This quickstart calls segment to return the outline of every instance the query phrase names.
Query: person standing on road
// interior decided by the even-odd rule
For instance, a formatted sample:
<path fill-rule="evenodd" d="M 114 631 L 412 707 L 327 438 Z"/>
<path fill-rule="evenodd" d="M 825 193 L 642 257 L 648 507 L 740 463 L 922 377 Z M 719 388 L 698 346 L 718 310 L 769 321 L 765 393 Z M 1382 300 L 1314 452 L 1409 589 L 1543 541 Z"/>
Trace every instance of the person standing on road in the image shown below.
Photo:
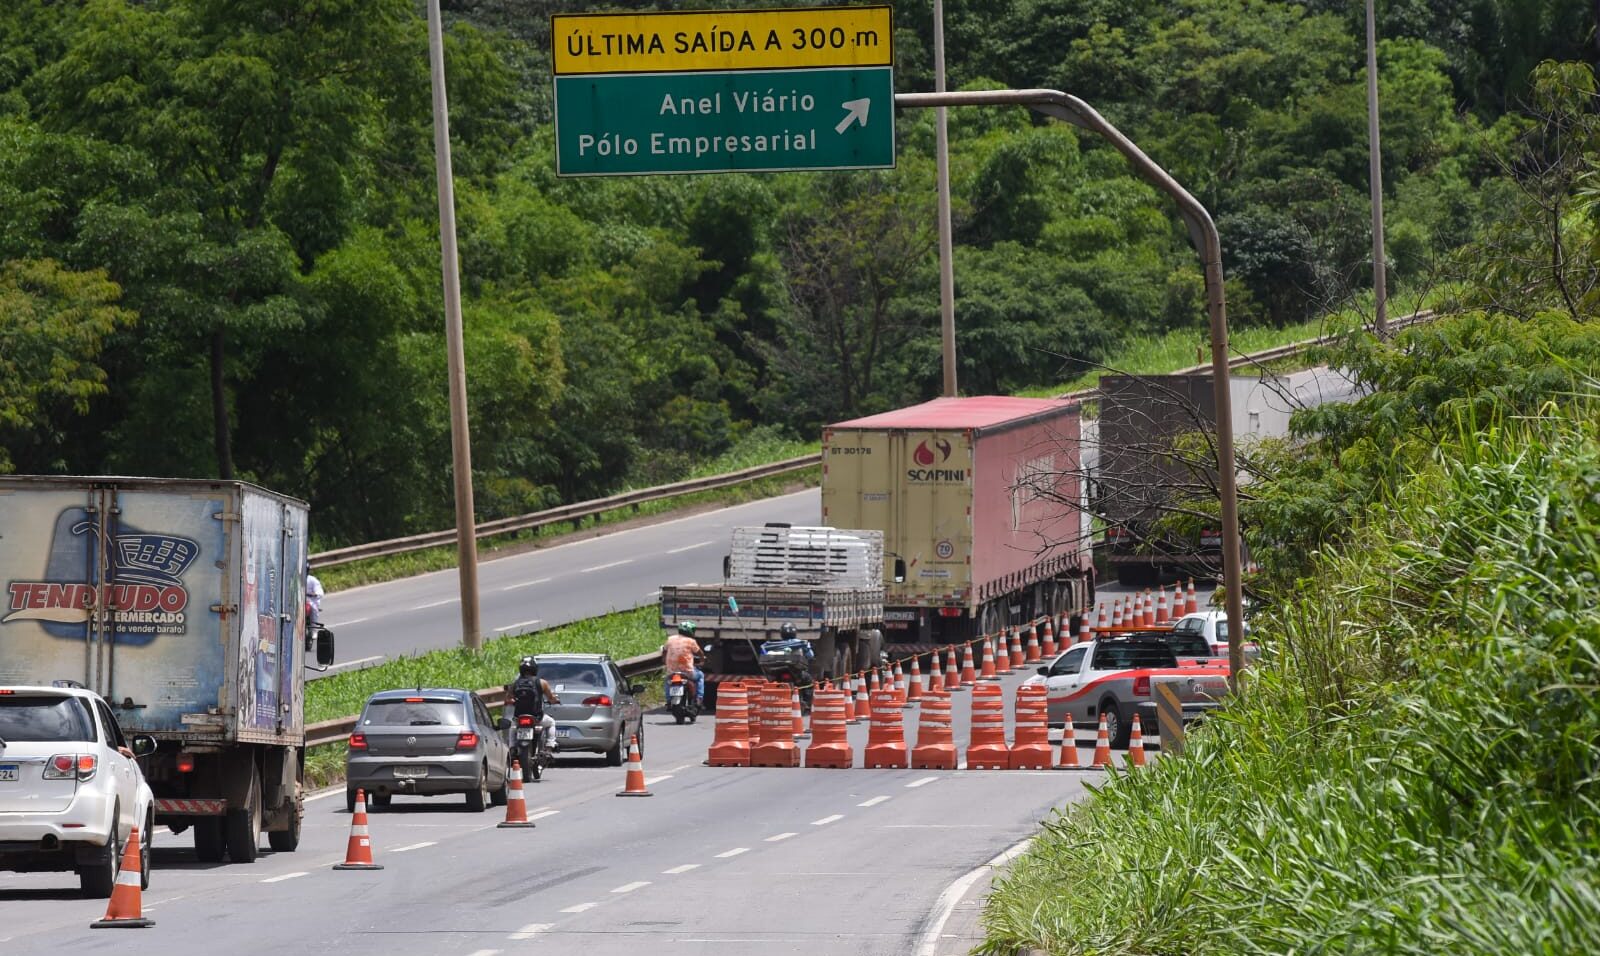
<path fill-rule="evenodd" d="M 704 704 L 704 694 L 705 674 L 699 665 L 704 659 L 704 652 L 695 638 L 695 624 L 689 620 L 678 624 L 678 633 L 668 638 L 661 648 L 664 669 L 668 680 L 673 672 L 693 674 L 695 680 L 698 704 Z"/>
<path fill-rule="evenodd" d="M 308 610 L 308 624 L 320 626 L 321 622 L 320 618 L 321 604 L 324 594 L 324 588 L 320 581 L 315 575 L 308 572 L 306 582 L 306 599 Z"/>

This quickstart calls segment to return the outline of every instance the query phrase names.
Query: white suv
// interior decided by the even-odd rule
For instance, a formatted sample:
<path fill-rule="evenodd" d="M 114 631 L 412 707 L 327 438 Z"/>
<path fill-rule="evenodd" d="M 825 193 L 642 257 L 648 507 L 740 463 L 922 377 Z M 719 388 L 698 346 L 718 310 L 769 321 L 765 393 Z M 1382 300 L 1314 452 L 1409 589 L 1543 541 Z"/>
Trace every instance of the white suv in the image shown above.
<path fill-rule="evenodd" d="M 148 886 L 154 798 L 133 755 L 154 752 L 156 740 L 143 734 L 126 741 L 112 713 L 99 695 L 65 680 L 53 686 L 0 686 L 0 870 L 31 871 L 77 871 L 84 895 L 99 898 L 109 897 L 132 826 L 139 824 L 141 837 L 141 883 Z"/>

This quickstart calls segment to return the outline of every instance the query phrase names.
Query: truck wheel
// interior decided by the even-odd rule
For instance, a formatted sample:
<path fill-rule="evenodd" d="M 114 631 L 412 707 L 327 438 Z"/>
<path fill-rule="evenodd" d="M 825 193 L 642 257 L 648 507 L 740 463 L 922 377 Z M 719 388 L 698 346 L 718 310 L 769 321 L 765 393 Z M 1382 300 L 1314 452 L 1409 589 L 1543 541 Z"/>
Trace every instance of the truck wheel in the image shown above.
<path fill-rule="evenodd" d="M 1113 749 L 1126 749 L 1131 735 L 1131 726 L 1123 720 L 1115 700 L 1108 697 L 1100 702 L 1100 713 L 1105 714 L 1110 744 Z"/>
<path fill-rule="evenodd" d="M 262 814 L 260 784 L 253 766 L 250 772 L 251 776 L 246 805 L 242 808 L 231 810 L 225 815 L 224 830 L 229 858 L 234 862 L 242 864 L 255 862 L 259 854 L 259 846 L 262 827 Z"/>
<path fill-rule="evenodd" d="M 115 810 L 112 817 L 113 822 L 104 857 L 96 863 L 84 867 L 78 870 L 81 892 L 85 897 L 93 899 L 108 899 L 113 891 L 121 857 L 121 846 L 119 836 L 116 830 L 116 821 L 120 816 L 120 810 Z"/>
<path fill-rule="evenodd" d="M 303 809 L 297 807 L 292 815 L 289 827 L 283 830 L 268 832 L 268 840 L 270 848 L 276 852 L 292 852 L 296 850 L 300 841 L 303 823 Z"/>
<path fill-rule="evenodd" d="M 221 817 L 199 817 L 193 825 L 196 856 L 201 862 L 216 863 L 223 859 L 224 847 L 222 821 Z"/>

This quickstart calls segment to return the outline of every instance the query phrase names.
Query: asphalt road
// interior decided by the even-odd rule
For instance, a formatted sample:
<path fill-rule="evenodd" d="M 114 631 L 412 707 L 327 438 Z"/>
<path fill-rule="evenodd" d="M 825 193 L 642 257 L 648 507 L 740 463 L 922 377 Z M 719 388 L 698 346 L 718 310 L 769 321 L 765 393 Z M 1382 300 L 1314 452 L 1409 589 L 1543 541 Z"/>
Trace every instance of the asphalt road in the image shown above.
<path fill-rule="evenodd" d="M 337 873 L 351 825 L 338 792 L 312 799 L 301 849 L 291 854 L 264 853 L 254 865 L 209 865 L 196 863 L 188 836 L 157 832 L 152 887 L 142 895 L 154 928 L 106 933 L 87 927 L 104 912 L 104 903 L 79 899 L 69 874 L 0 874 L 0 949 L 9 954 L 76 952 L 158 952 L 166 956 L 302 952 L 350 954 L 426 953 L 447 956 L 582 952 L 588 956 L 637 956 L 643 946 L 669 946 L 676 954 L 949 955 L 968 951 L 979 894 L 946 890 L 1031 835 L 1052 810 L 1081 798 L 1100 772 L 834 770 L 709 768 L 702 765 L 713 731 L 711 718 L 678 727 L 662 712 L 647 715 L 644 763 L 650 798 L 616 799 L 625 772 L 588 758 L 565 758 L 526 793 L 536 830 L 497 830 L 502 810 L 471 814 L 457 798 L 396 798 L 392 809 L 370 813 L 371 844 L 382 871 Z M 968 692 L 955 694 L 958 744 L 965 748 Z M 867 728 L 850 728 L 859 761 Z M 907 737 L 914 741 L 917 708 L 906 709 Z M 1005 680 L 1009 704 L 1019 673 Z"/>
<path fill-rule="evenodd" d="M 533 631 L 655 602 L 660 585 L 721 581 L 721 558 L 728 553 L 732 528 L 778 521 L 801 525 L 819 522 L 820 491 L 813 489 L 482 562 L 479 568 L 480 619 L 484 638 Z M 339 669 L 368 665 L 403 654 L 457 646 L 461 635 L 458 575 L 454 569 L 329 594 L 323 601 L 322 618 L 337 635 Z"/>

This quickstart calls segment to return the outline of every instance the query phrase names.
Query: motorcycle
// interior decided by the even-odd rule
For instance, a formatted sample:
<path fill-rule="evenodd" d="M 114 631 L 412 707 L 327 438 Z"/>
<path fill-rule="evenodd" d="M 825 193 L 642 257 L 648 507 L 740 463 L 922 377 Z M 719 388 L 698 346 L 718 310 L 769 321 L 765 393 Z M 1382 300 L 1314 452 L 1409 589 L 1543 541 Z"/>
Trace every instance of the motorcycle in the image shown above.
<path fill-rule="evenodd" d="M 811 711 L 814 691 L 814 682 L 811 672 L 812 649 L 808 641 L 789 639 L 763 642 L 760 646 L 757 661 L 759 669 L 768 680 L 791 685 L 797 689 L 802 712 L 808 715 Z"/>
<path fill-rule="evenodd" d="M 551 764 L 552 756 L 541 723 L 530 715 L 517 715 L 512 730 L 512 757 L 520 763 L 522 783 L 540 780 L 544 770 Z"/>
<path fill-rule="evenodd" d="M 695 689 L 694 677 L 692 673 L 674 672 L 668 676 L 667 691 L 667 705 L 677 724 L 694 723 L 700 711 L 700 706 Z"/>

